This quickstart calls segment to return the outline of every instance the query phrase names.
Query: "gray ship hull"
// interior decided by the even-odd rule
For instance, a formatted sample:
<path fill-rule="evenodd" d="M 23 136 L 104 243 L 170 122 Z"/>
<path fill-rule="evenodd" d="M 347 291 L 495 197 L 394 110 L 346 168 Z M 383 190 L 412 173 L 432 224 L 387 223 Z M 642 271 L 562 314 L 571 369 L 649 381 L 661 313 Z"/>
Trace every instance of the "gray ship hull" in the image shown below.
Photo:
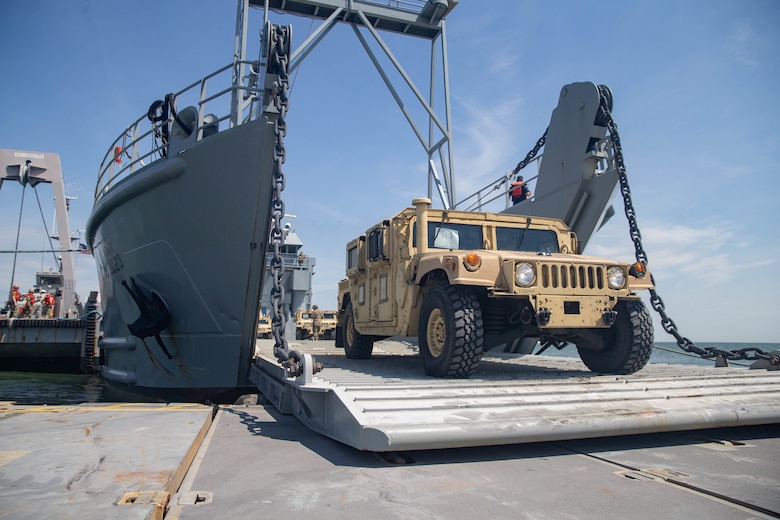
<path fill-rule="evenodd" d="M 107 189 L 94 208 L 87 225 L 87 238 L 98 267 L 100 291 L 106 304 L 103 319 L 101 375 L 111 384 L 148 398 L 202 400 L 230 390 L 249 385 L 248 374 L 254 350 L 254 338 L 270 219 L 274 141 L 273 124 L 264 117 L 205 138 L 184 151 L 148 164 Z"/>

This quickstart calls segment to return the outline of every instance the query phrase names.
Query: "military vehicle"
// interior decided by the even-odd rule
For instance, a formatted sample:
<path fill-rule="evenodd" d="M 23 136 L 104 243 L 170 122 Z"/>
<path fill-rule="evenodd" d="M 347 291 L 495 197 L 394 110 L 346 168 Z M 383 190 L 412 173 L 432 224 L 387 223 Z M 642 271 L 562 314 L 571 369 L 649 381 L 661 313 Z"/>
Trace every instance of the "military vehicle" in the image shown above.
<path fill-rule="evenodd" d="M 261 338 L 267 339 L 271 337 L 272 333 L 272 325 L 271 318 L 262 314 L 258 317 L 258 321 L 256 337 Z"/>
<path fill-rule="evenodd" d="M 296 315 L 296 339 L 307 339 L 313 337 L 313 319 L 311 310 L 299 309 Z M 324 339 L 333 339 L 335 329 L 337 324 L 337 311 L 322 311 L 323 316 L 321 324 L 320 337 Z"/>
<path fill-rule="evenodd" d="M 546 345 L 562 346 L 573 342 L 586 366 L 594 372 L 629 374 L 642 369 L 650 357 L 653 341 L 652 320 L 636 291 L 653 287 L 644 263 L 626 263 L 580 254 L 576 235 L 560 219 L 491 213 L 430 209 L 431 199 L 419 198 L 411 202 L 415 205 L 376 225 L 347 244 L 346 277 L 338 287 L 339 317 L 336 345 L 344 347 L 347 358 L 370 358 L 375 341 L 392 336 L 417 336 L 424 370 L 429 375 L 443 377 L 467 377 L 475 371 L 485 350 L 523 338 L 532 338 Z"/>
<path fill-rule="evenodd" d="M 324 338 L 329 340 L 335 338 L 335 332 L 337 324 L 337 320 L 338 312 L 333 310 L 326 311 L 322 311 L 323 315 L 320 335 Z"/>

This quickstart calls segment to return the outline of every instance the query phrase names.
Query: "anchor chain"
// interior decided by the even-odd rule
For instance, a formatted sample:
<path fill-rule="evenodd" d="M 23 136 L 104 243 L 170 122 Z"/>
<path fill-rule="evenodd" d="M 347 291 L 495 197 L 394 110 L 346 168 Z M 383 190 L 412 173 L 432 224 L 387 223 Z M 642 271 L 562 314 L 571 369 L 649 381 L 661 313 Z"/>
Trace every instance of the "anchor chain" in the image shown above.
<path fill-rule="evenodd" d="M 512 171 L 512 175 L 516 175 L 518 172 L 524 168 L 534 159 L 538 152 L 545 143 L 547 134 L 549 127 L 537 141 L 534 147 L 529 151 L 524 159 L 518 163 L 514 170 Z"/>
<path fill-rule="evenodd" d="M 274 122 L 274 131 L 276 139 L 274 148 L 273 189 L 271 208 L 271 221 L 270 240 L 273 253 L 270 263 L 273 285 L 270 293 L 272 312 L 272 332 L 275 341 L 274 354 L 281 365 L 293 376 L 300 376 L 303 371 L 303 356 L 296 350 L 290 350 L 285 335 L 285 330 L 287 321 L 284 310 L 285 300 L 285 291 L 282 281 L 284 270 L 284 259 L 281 253 L 281 247 L 284 242 L 284 233 L 282 225 L 285 209 L 282 193 L 285 187 L 285 178 L 282 168 L 286 155 L 284 140 L 286 133 L 286 116 L 288 105 L 289 76 L 288 71 L 291 28 L 269 24 L 265 29 L 270 31 L 270 47 L 268 72 L 277 75 L 273 85 L 273 104 L 279 115 Z M 314 362 L 313 372 L 317 372 L 321 365 Z"/>
<path fill-rule="evenodd" d="M 636 213 L 632 203 L 619 134 L 610 110 L 611 95 L 606 86 L 599 86 L 600 114 L 610 133 L 616 166 L 618 173 L 621 193 L 624 203 L 624 209 L 629 225 L 629 231 L 631 239 L 634 244 L 636 260 L 648 264 L 647 255 L 643 247 L 641 235 L 637 222 Z M 675 323 L 667 314 L 663 300 L 654 289 L 650 289 L 650 301 L 653 308 L 660 316 L 663 329 L 675 338 L 678 346 L 683 350 L 689 353 L 693 353 L 705 359 L 709 359 L 721 357 L 728 360 L 765 360 L 774 365 L 780 364 L 780 356 L 767 353 L 760 349 L 752 347 L 745 348 L 733 351 L 728 351 L 715 347 L 701 348 L 688 338 L 681 335 Z M 651 272 L 651 282 L 655 287 L 655 281 Z"/>

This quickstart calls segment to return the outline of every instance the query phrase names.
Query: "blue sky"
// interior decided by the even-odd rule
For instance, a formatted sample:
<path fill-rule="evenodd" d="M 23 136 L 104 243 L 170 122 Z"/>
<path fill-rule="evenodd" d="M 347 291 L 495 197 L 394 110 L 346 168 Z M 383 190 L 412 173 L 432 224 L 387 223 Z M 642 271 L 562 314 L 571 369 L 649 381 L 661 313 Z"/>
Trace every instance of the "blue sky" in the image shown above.
<path fill-rule="evenodd" d="M 457 199 L 461 199 L 514 167 L 545 130 L 562 86 L 575 81 L 589 81 L 610 86 L 638 220 L 660 296 L 682 334 L 697 342 L 780 342 L 780 241 L 777 236 L 780 192 L 780 103 L 777 96 L 780 64 L 780 2 L 767 0 L 598 2 L 491 0 L 462 0 L 447 21 Z M 0 3 L 0 61 L 3 71 L 0 101 L 0 148 L 55 152 L 61 156 L 68 195 L 76 197 L 70 212 L 71 230 L 84 229 L 90 211 L 96 174 L 103 155 L 124 126 L 144 114 L 152 102 L 231 62 L 236 9 L 233 1 L 138 0 L 133 2 L 8 0 Z M 343 277 L 345 243 L 427 192 L 426 155 L 351 30 L 339 25 L 303 63 L 294 78 L 288 118 L 285 206 L 308 254 L 317 258 L 314 302 L 324 309 L 335 306 L 337 281 Z M 634 253 L 618 198 L 618 214 L 592 239 L 586 253 L 630 260 Z M 415 37 L 385 39 L 411 76 L 423 85 L 427 76 L 429 43 Z M 22 186 L 6 183 L 0 190 L 0 250 L 13 249 Z M 42 248 L 44 233 L 34 196 L 27 195 L 22 221 L 23 239 L 19 248 Z M 83 297 L 98 286 L 92 257 L 78 256 L 76 289 Z M 21 256 L 16 275 L 22 285 L 31 285 L 36 270 L 50 268 L 49 257 Z M 276 23 L 292 23 L 295 45 L 304 40 L 312 25 L 309 19 L 271 15 Z M 0 289 L 7 290 L 13 257 L 0 254 Z M 51 223 L 51 191 L 44 186 L 38 188 L 46 217 Z M 656 320 L 656 341 L 672 341 Z"/>

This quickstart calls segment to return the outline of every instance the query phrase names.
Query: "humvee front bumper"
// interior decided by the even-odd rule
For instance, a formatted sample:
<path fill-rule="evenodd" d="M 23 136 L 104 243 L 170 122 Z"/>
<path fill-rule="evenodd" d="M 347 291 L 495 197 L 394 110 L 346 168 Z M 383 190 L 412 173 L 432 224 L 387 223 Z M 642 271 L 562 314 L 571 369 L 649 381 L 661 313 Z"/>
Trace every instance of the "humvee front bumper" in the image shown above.
<path fill-rule="evenodd" d="M 616 298 L 608 296 L 575 296 L 553 295 L 532 295 L 529 299 L 533 312 L 528 306 L 523 321 L 534 321 L 539 328 L 609 328 L 616 318 L 616 313 L 613 309 L 617 302 Z"/>

